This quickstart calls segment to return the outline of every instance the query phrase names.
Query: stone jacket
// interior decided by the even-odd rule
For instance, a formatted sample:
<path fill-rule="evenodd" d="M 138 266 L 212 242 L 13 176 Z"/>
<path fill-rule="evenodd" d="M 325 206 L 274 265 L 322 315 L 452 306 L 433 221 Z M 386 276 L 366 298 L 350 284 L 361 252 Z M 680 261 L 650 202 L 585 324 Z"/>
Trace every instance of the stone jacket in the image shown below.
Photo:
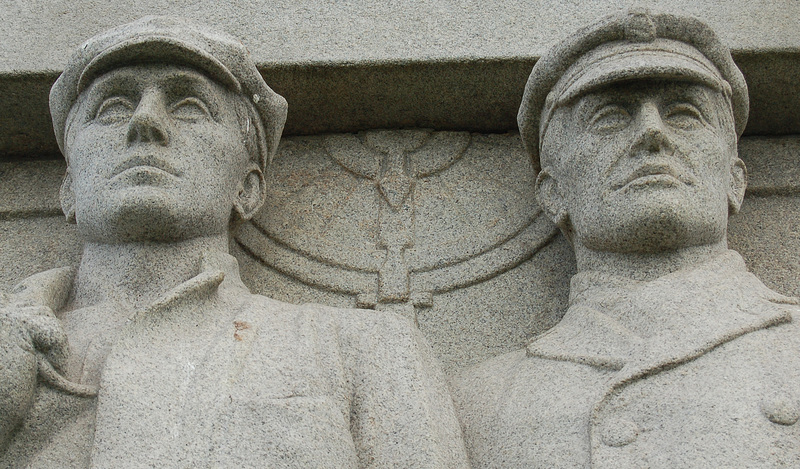
<path fill-rule="evenodd" d="M 0 467 L 185 468 L 235 467 L 294 468 L 458 468 L 467 467 L 465 448 L 444 378 L 418 331 L 404 318 L 372 311 L 344 310 L 314 304 L 294 306 L 249 293 L 239 279 L 237 262 L 230 255 L 205 257 L 201 273 L 135 316 L 113 343 L 103 366 L 98 398 L 71 397 L 46 386 L 40 386 L 34 408 L 2 458 Z"/>
<path fill-rule="evenodd" d="M 796 302 L 769 290 L 747 270 L 739 254 L 730 251 L 709 262 L 646 283 L 583 272 L 572 279 L 570 307 L 559 324 L 533 341 L 525 350 L 500 356 L 463 373 L 455 382 L 455 400 L 474 468 L 601 468 L 800 467 L 800 331 Z"/>

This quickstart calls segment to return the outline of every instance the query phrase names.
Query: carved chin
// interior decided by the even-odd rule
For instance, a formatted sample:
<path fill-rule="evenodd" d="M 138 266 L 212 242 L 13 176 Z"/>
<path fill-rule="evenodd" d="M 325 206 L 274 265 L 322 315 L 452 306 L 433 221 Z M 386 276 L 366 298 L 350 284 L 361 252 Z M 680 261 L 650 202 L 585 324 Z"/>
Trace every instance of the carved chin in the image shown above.
<path fill-rule="evenodd" d="M 627 213 L 616 213 L 614 217 L 596 218 L 586 226 L 578 228 L 578 238 L 583 245 L 592 250 L 615 252 L 657 252 L 715 243 L 723 239 L 726 234 L 727 214 L 716 214 L 705 211 L 694 212 L 678 206 L 657 206 L 639 210 L 632 210 Z"/>
<path fill-rule="evenodd" d="M 185 236 L 182 219 L 187 215 L 177 206 L 162 195 L 149 194 L 145 191 L 140 191 L 134 194 L 129 193 L 122 197 L 115 197 L 116 193 L 103 200 L 94 200 L 82 210 L 79 203 L 77 214 L 78 231 L 86 238 L 93 241 L 111 243 L 139 241 L 172 241 L 180 239 Z"/>

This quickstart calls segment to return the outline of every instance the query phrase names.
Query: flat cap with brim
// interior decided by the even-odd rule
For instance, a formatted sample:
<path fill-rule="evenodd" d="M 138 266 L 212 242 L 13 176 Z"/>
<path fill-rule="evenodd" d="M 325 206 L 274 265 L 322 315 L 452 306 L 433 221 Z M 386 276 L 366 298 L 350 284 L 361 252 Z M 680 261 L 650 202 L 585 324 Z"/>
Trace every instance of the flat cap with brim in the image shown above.
<path fill-rule="evenodd" d="M 595 89 L 617 82 L 644 79 L 666 79 L 700 83 L 719 91 L 728 98 L 737 135 L 741 136 L 747 121 L 749 109 L 747 86 L 742 74 L 732 59 L 729 49 L 722 43 L 711 28 L 698 19 L 670 14 L 655 14 L 644 11 L 632 11 L 622 14 L 609 16 L 590 26 L 581 29 L 552 48 L 535 64 L 527 82 L 518 116 L 518 123 L 522 140 L 537 172 L 541 169 L 539 157 L 541 138 L 546 131 L 549 118 L 557 107 Z"/>
<path fill-rule="evenodd" d="M 250 101 L 258 113 L 265 133 L 259 137 L 261 167 L 266 167 L 276 152 L 287 114 L 287 101 L 267 85 L 244 46 L 232 36 L 181 18 L 153 16 L 148 16 L 131 23 L 114 28 L 91 38 L 77 49 L 50 91 L 50 108 L 55 134 L 61 151 L 66 155 L 64 143 L 67 116 L 80 95 L 96 78 L 109 71 L 124 66 L 151 63 L 161 63 L 186 66 L 199 70 L 222 85 Z"/>

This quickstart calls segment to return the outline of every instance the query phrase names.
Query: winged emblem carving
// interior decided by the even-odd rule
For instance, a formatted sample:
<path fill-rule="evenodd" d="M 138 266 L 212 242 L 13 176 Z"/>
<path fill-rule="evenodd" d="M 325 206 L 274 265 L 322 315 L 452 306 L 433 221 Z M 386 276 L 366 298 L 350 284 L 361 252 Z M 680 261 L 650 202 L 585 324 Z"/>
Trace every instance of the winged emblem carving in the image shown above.
<path fill-rule="evenodd" d="M 236 240 L 245 251 L 265 265 L 313 287 L 355 296 L 357 307 L 395 310 L 413 318 L 417 308 L 432 306 L 436 294 L 481 282 L 513 268 L 529 258 L 555 235 L 555 230 L 533 201 L 533 173 L 516 135 L 489 135 L 415 129 L 411 130 L 390 130 L 286 139 L 273 165 L 267 206 L 238 232 Z"/>

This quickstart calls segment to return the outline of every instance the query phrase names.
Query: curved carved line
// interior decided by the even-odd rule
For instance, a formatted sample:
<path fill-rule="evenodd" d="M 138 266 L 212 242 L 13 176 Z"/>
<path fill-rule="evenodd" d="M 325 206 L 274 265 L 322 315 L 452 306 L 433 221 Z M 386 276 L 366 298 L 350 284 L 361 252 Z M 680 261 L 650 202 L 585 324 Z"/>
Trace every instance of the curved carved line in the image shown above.
<path fill-rule="evenodd" d="M 323 147 L 329 158 L 346 171 L 359 177 L 374 181 L 379 176 L 380 168 L 380 160 L 384 155 L 367 147 L 361 141 L 356 135 L 350 134 L 342 134 L 340 135 L 330 135 L 325 138 Z"/>
<path fill-rule="evenodd" d="M 499 248 L 530 229 L 531 225 L 541 218 L 542 211 L 539 209 L 519 228 L 493 244 L 489 245 L 478 251 L 462 253 L 445 258 L 439 257 L 431 260 L 428 256 L 423 256 L 414 248 L 406 249 L 405 258 L 412 272 L 437 272 L 442 269 L 459 265 L 485 255 Z M 259 231 L 271 246 L 275 245 L 282 246 L 283 250 L 294 253 L 301 257 L 329 266 L 336 267 L 350 271 L 377 273 L 384 261 L 384 257 L 374 258 L 367 255 L 363 255 L 356 259 L 349 259 L 349 265 L 338 260 L 322 255 L 315 255 L 292 246 L 274 237 L 254 220 L 246 224 Z M 256 251 L 255 246 L 259 246 L 260 239 L 252 235 L 249 241 L 245 243 L 249 250 Z M 341 247 L 320 239 L 320 243 L 329 247 L 323 251 L 332 252 L 339 252 Z M 259 257 L 270 255 L 266 252 L 255 256 Z"/>
<path fill-rule="evenodd" d="M 411 291 L 430 291 L 439 293 L 469 286 L 510 270 L 526 261 L 551 241 L 558 231 L 546 217 L 540 216 L 510 240 L 459 264 L 423 272 L 412 272 L 411 279 Z M 305 256 L 270 238 L 261 236 L 260 231 L 248 222 L 239 229 L 236 239 L 244 251 L 262 263 L 305 284 L 322 288 L 330 291 L 355 295 L 377 291 L 377 272 L 356 271 L 339 266 L 326 264 Z M 251 246 L 259 244 L 261 253 L 255 253 Z"/>
<path fill-rule="evenodd" d="M 278 271 L 303 283 L 336 292 L 355 294 L 377 291 L 377 272 L 367 272 L 352 270 L 341 266 L 327 264 L 305 256 L 266 236 L 250 223 L 241 225 L 235 239 L 242 249 L 255 259 L 264 264 Z M 259 246 L 259 253 L 254 252 L 253 246 Z"/>
<path fill-rule="evenodd" d="M 431 176 L 447 170 L 449 168 L 462 158 L 471 144 L 472 138 L 471 134 L 467 132 L 432 132 L 423 146 L 415 151 L 409 153 L 410 158 L 409 162 L 414 174 L 414 178 L 422 178 Z M 447 154 L 444 163 L 437 166 L 425 168 L 421 167 L 419 161 L 426 161 L 431 154 Z M 444 150 L 441 148 L 442 144 L 446 147 Z"/>
<path fill-rule="evenodd" d="M 356 259 L 350 259 L 351 263 L 350 265 L 343 264 L 339 261 L 321 253 L 315 254 L 306 251 L 299 247 L 293 246 L 285 242 L 274 236 L 255 220 L 252 220 L 245 225 L 251 225 L 272 243 L 285 247 L 285 249 L 298 252 L 304 257 L 326 265 L 338 267 L 348 270 L 373 272 L 377 273 L 384 260 L 382 251 L 380 258 L 371 257 L 365 250 L 350 248 L 351 251 L 362 254 Z M 317 243 L 325 247 L 322 251 L 339 253 L 342 248 L 349 248 L 320 238 Z M 258 241 L 253 245 L 258 246 Z M 253 249 L 252 244 L 249 249 Z"/>
<path fill-rule="evenodd" d="M 538 209 L 522 226 L 493 244 L 483 247 L 480 251 L 461 253 L 444 258 L 431 259 L 421 254 L 413 247 L 406 250 L 405 254 L 407 262 L 414 272 L 434 271 L 463 263 L 483 255 L 496 249 L 518 236 L 530 227 L 541 215 L 542 211 Z M 370 256 L 363 250 L 354 249 L 352 251 L 363 254 L 354 259 L 352 257 L 349 264 L 344 264 L 339 260 L 326 256 L 321 253 L 313 254 L 284 242 L 274 236 L 255 220 L 251 220 L 245 226 L 251 226 L 260 232 L 264 238 L 268 238 L 270 243 L 284 246 L 285 250 L 295 251 L 304 257 L 326 265 L 338 267 L 347 270 L 372 272 L 377 273 L 384 260 L 383 256 L 376 258 Z M 320 244 L 327 247 L 322 252 L 338 252 L 345 247 L 323 240 L 319 240 Z M 250 237 L 255 243 L 245 243 L 250 250 L 256 251 L 255 246 L 259 246 L 259 240 L 254 237 Z"/>
<path fill-rule="evenodd" d="M 411 248 L 406 251 L 406 258 L 413 272 L 422 272 L 435 271 L 468 262 L 479 257 L 495 250 L 517 237 L 530 228 L 541 216 L 542 210 L 538 209 L 522 226 L 501 239 L 495 243 L 491 244 L 476 252 L 468 252 L 450 256 L 449 258 L 426 259 L 421 257 L 416 248 Z"/>
<path fill-rule="evenodd" d="M 413 272 L 411 279 L 411 291 L 431 291 L 440 293 L 473 285 L 510 270 L 528 260 L 556 236 L 558 230 L 546 216 L 539 216 L 516 236 L 491 250 L 481 254 L 461 263 L 433 270 L 422 272 Z"/>
<path fill-rule="evenodd" d="M 472 138 L 470 132 L 434 131 L 428 131 L 429 133 L 421 147 L 408 153 L 415 178 L 422 178 L 437 174 L 447 169 L 463 157 L 470 145 Z M 329 158 L 335 162 L 346 171 L 359 177 L 374 180 L 378 178 L 380 171 L 380 159 L 385 158 L 385 153 L 370 147 L 361 141 L 355 134 L 329 135 L 324 142 L 324 148 Z M 443 164 L 422 168 L 418 160 L 426 161 L 431 154 L 448 154 Z"/>

